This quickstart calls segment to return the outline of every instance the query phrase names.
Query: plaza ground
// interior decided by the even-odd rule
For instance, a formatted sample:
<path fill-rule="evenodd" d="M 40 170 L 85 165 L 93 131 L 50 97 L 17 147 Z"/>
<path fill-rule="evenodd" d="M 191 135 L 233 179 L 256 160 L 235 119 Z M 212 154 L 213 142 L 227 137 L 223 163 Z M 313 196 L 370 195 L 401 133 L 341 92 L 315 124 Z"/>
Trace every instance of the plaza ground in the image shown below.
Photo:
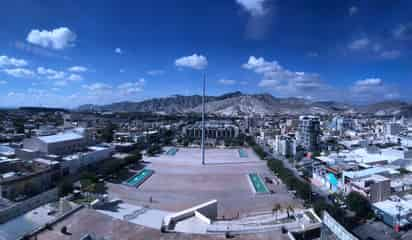
<path fill-rule="evenodd" d="M 214 199 L 218 200 L 218 218 L 233 218 L 271 211 L 274 205 L 278 203 L 284 207 L 291 205 L 300 208 L 301 204 L 287 190 L 283 184 L 267 184 L 268 189 L 273 191 L 273 194 L 266 194 L 256 195 L 251 188 L 247 175 L 249 173 L 256 173 L 263 177 L 275 178 L 267 167 L 266 162 L 259 159 L 251 149 L 245 149 L 248 157 L 240 157 L 238 149 L 206 149 L 206 164 L 202 166 L 200 148 L 179 148 L 175 155 L 162 154 L 155 157 L 144 157 L 145 167 L 154 170 L 154 174 L 137 189 L 126 185 L 108 183 L 110 198 L 120 199 L 126 203 L 174 212 Z"/>
<path fill-rule="evenodd" d="M 207 149 L 206 154 L 206 164 L 202 165 L 201 161 L 200 150 L 192 148 L 178 149 L 176 155 L 163 154 L 155 157 L 144 157 L 142 169 L 146 168 L 154 170 L 154 174 L 137 188 L 118 183 L 108 183 L 108 194 L 110 199 L 118 199 L 119 203 L 114 204 L 112 209 L 106 207 L 101 210 L 96 210 L 84 208 L 54 225 L 52 229 L 46 229 L 38 234 L 36 239 L 79 239 L 87 233 L 98 237 L 103 236 L 115 239 L 224 239 L 227 226 L 232 226 L 231 231 L 237 228 L 246 229 L 257 225 L 262 231 L 239 231 L 243 234 L 235 234 L 235 239 L 248 239 L 284 240 L 289 238 L 281 233 L 280 226 L 273 222 L 274 215 L 270 212 L 275 204 L 279 204 L 284 207 L 293 206 L 297 209 L 303 209 L 300 201 L 294 198 L 266 166 L 266 162 L 259 159 L 251 149 L 245 149 L 248 157 L 240 157 L 237 149 Z M 176 228 L 188 231 L 164 234 L 159 231 L 161 225 L 161 221 L 165 216 L 207 201 L 213 199 L 218 200 L 218 220 L 215 224 L 206 226 L 210 230 L 217 230 L 213 234 L 196 234 L 204 230 L 195 217 L 177 224 Z M 248 173 L 256 173 L 263 178 L 267 177 L 274 180 L 274 184 L 267 184 L 268 189 L 274 194 L 255 194 L 248 179 Z M 289 224 L 288 227 L 299 228 L 299 220 Z M 60 230 L 63 226 L 67 227 L 68 234 L 63 234 Z M 287 215 L 284 211 L 281 215 Z"/>

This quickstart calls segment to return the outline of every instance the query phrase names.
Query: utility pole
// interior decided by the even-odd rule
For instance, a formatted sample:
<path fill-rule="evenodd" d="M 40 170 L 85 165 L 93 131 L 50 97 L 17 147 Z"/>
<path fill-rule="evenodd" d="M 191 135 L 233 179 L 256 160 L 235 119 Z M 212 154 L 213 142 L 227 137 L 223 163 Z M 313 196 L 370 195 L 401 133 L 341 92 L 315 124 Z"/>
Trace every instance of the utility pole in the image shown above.
<path fill-rule="evenodd" d="M 201 149 L 202 161 L 202 165 L 205 165 L 205 97 L 206 79 L 206 74 L 204 74 L 203 79 L 203 86 L 202 103 L 202 130 Z"/>

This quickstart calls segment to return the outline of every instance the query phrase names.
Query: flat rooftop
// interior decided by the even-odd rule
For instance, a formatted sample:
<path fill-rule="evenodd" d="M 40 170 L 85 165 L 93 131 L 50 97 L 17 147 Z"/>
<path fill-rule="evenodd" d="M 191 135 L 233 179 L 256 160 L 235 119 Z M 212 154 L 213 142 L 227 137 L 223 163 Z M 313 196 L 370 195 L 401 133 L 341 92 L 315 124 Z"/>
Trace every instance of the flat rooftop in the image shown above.
<path fill-rule="evenodd" d="M 65 132 L 67 133 L 62 133 L 54 135 L 38 137 L 38 139 L 46 143 L 55 143 L 68 141 L 79 140 L 83 139 L 83 136 L 72 132 Z"/>
<path fill-rule="evenodd" d="M 84 208 L 63 220 L 53 225 L 50 230 L 44 230 L 37 234 L 37 240 L 65 240 L 80 239 L 87 234 L 100 238 L 104 237 L 108 239 L 141 240 L 153 239 L 172 240 L 198 240 L 225 239 L 225 236 L 220 234 L 212 235 L 207 235 L 180 233 L 169 233 L 163 234 L 158 230 L 131 223 L 123 220 L 114 218 L 105 214 L 100 213 L 92 209 Z M 280 230 L 267 231 L 269 232 L 250 234 L 237 235 L 234 239 L 243 240 L 285 240 L 289 239 L 286 235 L 282 235 Z M 61 229 L 63 226 L 67 226 L 67 235 L 61 233 Z"/>
<path fill-rule="evenodd" d="M 15 154 L 15 150 L 12 148 L 8 146 L 4 145 L 0 145 L 0 155 L 9 156 L 11 156 Z"/>
<path fill-rule="evenodd" d="M 30 211 L 25 214 L 11 220 L 3 224 L 0 224 L 0 240 L 8 240 L 17 239 L 23 236 L 25 233 L 30 232 L 50 221 L 56 218 L 54 217 L 56 216 L 48 214 L 52 211 L 56 209 L 49 204 L 36 208 Z"/>
<path fill-rule="evenodd" d="M 391 148 L 387 148 L 379 149 L 381 151 L 377 153 L 372 153 L 368 152 L 366 148 L 361 148 L 356 150 L 348 151 L 343 151 L 338 154 L 334 153 L 327 156 L 323 156 L 319 157 L 320 160 L 331 163 L 340 161 L 345 162 L 350 162 L 352 161 L 360 163 L 366 163 L 366 164 L 370 163 L 386 161 L 389 163 L 404 158 L 404 151 L 399 150 Z"/>

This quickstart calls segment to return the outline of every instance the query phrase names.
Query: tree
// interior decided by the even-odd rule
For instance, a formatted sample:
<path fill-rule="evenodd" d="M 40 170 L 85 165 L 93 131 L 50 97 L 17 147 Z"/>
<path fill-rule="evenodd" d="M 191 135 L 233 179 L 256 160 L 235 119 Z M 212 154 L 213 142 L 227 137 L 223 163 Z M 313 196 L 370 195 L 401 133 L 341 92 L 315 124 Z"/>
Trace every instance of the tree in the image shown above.
<path fill-rule="evenodd" d="M 113 123 L 109 122 L 102 131 L 102 139 L 106 142 L 112 142 L 113 140 L 113 134 L 115 129 L 115 125 Z"/>
<path fill-rule="evenodd" d="M 58 186 L 59 197 L 60 196 L 64 196 L 73 192 L 73 183 L 71 181 L 67 180 L 63 180 Z"/>
<path fill-rule="evenodd" d="M 290 215 L 291 213 L 294 214 L 294 209 L 292 205 L 288 205 L 286 208 L 287 213 L 287 217 L 290 218 Z"/>
<path fill-rule="evenodd" d="M 364 219 L 369 217 L 374 214 L 373 213 L 371 209 L 371 206 L 369 202 L 365 197 L 360 194 L 356 192 L 350 192 L 346 198 L 346 204 L 351 211 L 355 212 L 356 216 L 362 219 Z"/>
<path fill-rule="evenodd" d="M 107 191 L 107 187 L 104 181 L 101 182 L 95 183 L 94 182 L 94 186 L 92 190 L 93 190 L 92 192 L 96 194 L 101 194 L 101 195 L 106 193 Z"/>
<path fill-rule="evenodd" d="M 153 155 L 160 154 L 162 151 L 162 149 L 160 145 L 156 144 L 152 144 L 148 147 L 147 152 L 147 154 L 150 156 L 155 156 Z"/>
<path fill-rule="evenodd" d="M 129 156 L 125 158 L 125 162 L 128 164 L 138 164 L 142 158 L 142 154 L 139 152 L 131 152 L 133 153 Z"/>
<path fill-rule="evenodd" d="M 276 213 L 276 221 L 278 218 L 278 212 L 282 210 L 282 206 L 278 203 L 277 203 L 273 206 L 272 211 L 272 215 Z"/>

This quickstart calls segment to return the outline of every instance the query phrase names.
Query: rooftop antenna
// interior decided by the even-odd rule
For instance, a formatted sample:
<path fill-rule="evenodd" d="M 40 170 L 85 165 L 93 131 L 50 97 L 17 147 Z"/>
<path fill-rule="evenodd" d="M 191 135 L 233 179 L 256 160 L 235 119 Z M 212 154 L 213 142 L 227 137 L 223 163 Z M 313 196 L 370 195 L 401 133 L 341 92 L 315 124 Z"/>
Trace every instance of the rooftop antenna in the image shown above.
<path fill-rule="evenodd" d="M 205 165 L 205 145 L 204 147 L 205 141 L 205 97 L 206 79 L 206 75 L 204 72 L 203 79 L 203 87 L 202 104 L 202 130 L 201 149 L 202 161 L 202 165 Z"/>

